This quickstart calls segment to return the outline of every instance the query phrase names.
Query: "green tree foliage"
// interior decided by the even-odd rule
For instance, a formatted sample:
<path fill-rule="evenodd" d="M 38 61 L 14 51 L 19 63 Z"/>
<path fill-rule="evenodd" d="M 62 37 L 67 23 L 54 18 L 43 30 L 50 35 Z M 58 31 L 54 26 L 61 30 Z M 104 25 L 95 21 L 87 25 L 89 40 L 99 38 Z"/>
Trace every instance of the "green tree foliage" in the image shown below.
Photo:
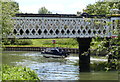
<path fill-rule="evenodd" d="M 95 46 L 98 52 L 99 55 L 100 51 L 104 51 L 105 54 L 105 51 L 104 50 L 108 51 L 108 54 L 109 56 L 112 55 L 112 60 L 111 58 L 109 63 L 108 61 L 108 65 L 107 65 L 109 69 L 109 70 L 118 69 L 119 67 L 117 59 L 120 59 L 120 55 L 119 57 L 120 53 L 120 39 L 119 32 L 117 32 L 118 37 L 109 39 L 110 40 L 106 40 L 106 39 L 101 41 L 101 38 L 99 38 L 92 40 L 95 42 L 91 42 L 94 44 L 91 45 L 91 49 L 92 47 L 95 48 Z M 101 2 L 99 1 L 94 4 L 89 4 L 86 8 L 85 10 L 84 8 L 84 12 L 85 12 L 92 15 L 99 15 L 103 14 L 106 15 L 111 13 L 110 10 L 111 9 L 120 9 L 120 2 Z M 118 28 L 117 31 L 120 30 L 120 29 L 119 25 L 116 27 Z M 108 41 L 110 44 L 111 45 L 108 45 Z M 118 25 L 119 23 L 117 23 Z"/>
<path fill-rule="evenodd" d="M 1 2 L 2 6 L 2 21 L 0 21 L 2 25 L 2 36 L 5 37 L 6 37 L 6 34 L 10 33 L 13 27 L 13 21 L 11 19 L 14 15 L 15 17 L 16 12 L 17 14 L 19 9 L 18 3 L 10 1 L 6 2 Z"/>
<path fill-rule="evenodd" d="M 92 15 L 101 15 L 102 14 L 107 15 L 105 14 L 110 14 L 110 9 L 117 9 L 115 8 L 120 9 L 120 2 L 101 2 L 99 1 L 94 4 L 90 4 L 85 8 L 87 9 L 82 10 L 85 12 Z"/>
<path fill-rule="evenodd" d="M 78 11 L 77 12 L 78 15 L 82 14 L 82 12 Z"/>
<path fill-rule="evenodd" d="M 2 41 L 4 45 L 9 44 L 9 45 L 12 44 L 17 45 L 15 44 L 19 45 L 23 45 L 32 44 L 30 40 L 29 41 L 25 40 L 11 39 L 7 39 L 6 36 L 7 38 L 7 34 L 11 33 L 12 30 L 14 26 L 13 27 L 14 22 L 13 24 L 14 20 L 12 20 L 12 17 L 14 17 L 16 13 L 19 13 L 19 6 L 17 2 L 7 0 L 9 1 L 5 2 L 1 2 L 2 8 L 2 21 L 0 21 L 0 22 L 2 25 L 1 30 L 2 28 L 2 34 L 3 40 Z"/>
<path fill-rule="evenodd" d="M 1 34 L 3 38 L 2 41 L 4 45 L 4 41 L 6 40 L 9 41 L 6 37 L 7 37 L 7 33 L 8 34 L 12 31 L 13 27 L 13 23 L 14 24 L 12 19 L 11 18 L 15 16 L 16 13 L 18 13 L 19 7 L 18 3 L 17 3 L 13 1 L 8 0 L 5 2 L 4 0 L 0 2 L 1 4 L 1 10 L 2 8 L 1 15 L 2 13 L 1 17 L 2 15 L 1 20 L 0 22 L 2 26 L 1 25 L 1 30 L 2 30 Z M 7 39 L 5 39 L 5 38 L 6 38 Z"/>
<path fill-rule="evenodd" d="M 38 11 L 39 14 L 52 14 L 52 12 L 48 11 L 49 10 L 44 7 L 41 7 Z"/>

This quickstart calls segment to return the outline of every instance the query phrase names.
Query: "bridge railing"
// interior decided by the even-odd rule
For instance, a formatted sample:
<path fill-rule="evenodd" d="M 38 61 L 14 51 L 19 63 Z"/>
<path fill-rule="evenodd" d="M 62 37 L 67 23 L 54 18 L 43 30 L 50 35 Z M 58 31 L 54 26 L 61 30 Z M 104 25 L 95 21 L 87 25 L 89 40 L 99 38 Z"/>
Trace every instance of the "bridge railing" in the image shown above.
<path fill-rule="evenodd" d="M 16 36 L 16 38 L 69 38 L 69 37 L 73 38 L 80 37 L 80 38 L 84 37 L 86 38 L 99 36 L 100 37 L 110 37 L 111 31 L 110 32 L 111 28 L 111 25 L 108 23 L 112 20 L 106 18 L 102 19 L 98 18 L 68 18 L 52 17 L 15 17 L 11 18 L 14 20 L 14 26 L 13 33 L 10 33 L 8 36 L 9 38 L 13 38 L 13 36 Z"/>

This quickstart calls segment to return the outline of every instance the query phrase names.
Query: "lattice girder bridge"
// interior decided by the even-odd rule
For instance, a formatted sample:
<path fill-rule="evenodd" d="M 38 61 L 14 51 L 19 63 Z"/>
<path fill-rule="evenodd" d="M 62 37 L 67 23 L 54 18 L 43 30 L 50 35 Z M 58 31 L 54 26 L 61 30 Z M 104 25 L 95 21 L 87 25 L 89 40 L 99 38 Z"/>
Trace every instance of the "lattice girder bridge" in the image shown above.
<path fill-rule="evenodd" d="M 14 26 L 13 33 L 11 33 L 7 36 L 10 38 L 16 37 L 17 38 L 82 38 L 82 37 L 86 38 L 99 36 L 100 37 L 110 37 L 111 35 L 111 24 L 109 23 L 111 20 L 107 18 L 87 18 L 71 17 L 48 17 L 44 16 L 40 17 L 30 16 L 24 16 L 20 17 L 14 17 L 12 18 L 14 22 Z"/>

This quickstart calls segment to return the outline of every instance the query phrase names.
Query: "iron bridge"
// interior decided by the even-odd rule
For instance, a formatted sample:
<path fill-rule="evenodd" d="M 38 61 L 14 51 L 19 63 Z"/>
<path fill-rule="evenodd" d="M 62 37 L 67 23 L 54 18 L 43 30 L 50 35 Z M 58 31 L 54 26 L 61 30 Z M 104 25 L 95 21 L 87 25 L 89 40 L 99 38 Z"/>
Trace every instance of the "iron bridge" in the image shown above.
<path fill-rule="evenodd" d="M 86 38 L 97 37 L 97 36 L 102 37 L 111 37 L 112 35 L 112 30 L 116 28 L 115 23 L 114 21 L 117 19 L 111 18 L 106 18 L 102 15 L 96 15 L 98 16 L 91 15 L 91 16 L 84 14 L 80 16 L 78 16 L 74 14 L 16 14 L 16 17 L 13 17 L 14 25 L 13 32 L 8 35 L 8 38 L 14 38 L 12 37 L 21 38 L 84 38 L 82 37 Z"/>

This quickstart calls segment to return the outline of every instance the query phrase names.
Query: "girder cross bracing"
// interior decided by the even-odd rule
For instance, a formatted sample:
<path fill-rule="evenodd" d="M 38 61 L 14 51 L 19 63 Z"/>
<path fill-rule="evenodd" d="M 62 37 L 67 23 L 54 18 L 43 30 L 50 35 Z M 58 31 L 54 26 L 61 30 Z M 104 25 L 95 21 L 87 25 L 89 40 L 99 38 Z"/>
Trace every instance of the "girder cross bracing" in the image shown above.
<path fill-rule="evenodd" d="M 99 36 L 100 37 L 110 37 L 110 29 L 111 25 L 109 24 L 110 20 L 111 19 L 91 18 L 70 18 L 54 17 L 13 17 L 14 25 L 13 33 L 11 33 L 7 36 L 10 38 L 13 38 L 15 36 L 17 38 L 69 38 L 67 37 L 75 38 L 79 37 L 82 38 L 82 37 L 86 38 Z"/>

